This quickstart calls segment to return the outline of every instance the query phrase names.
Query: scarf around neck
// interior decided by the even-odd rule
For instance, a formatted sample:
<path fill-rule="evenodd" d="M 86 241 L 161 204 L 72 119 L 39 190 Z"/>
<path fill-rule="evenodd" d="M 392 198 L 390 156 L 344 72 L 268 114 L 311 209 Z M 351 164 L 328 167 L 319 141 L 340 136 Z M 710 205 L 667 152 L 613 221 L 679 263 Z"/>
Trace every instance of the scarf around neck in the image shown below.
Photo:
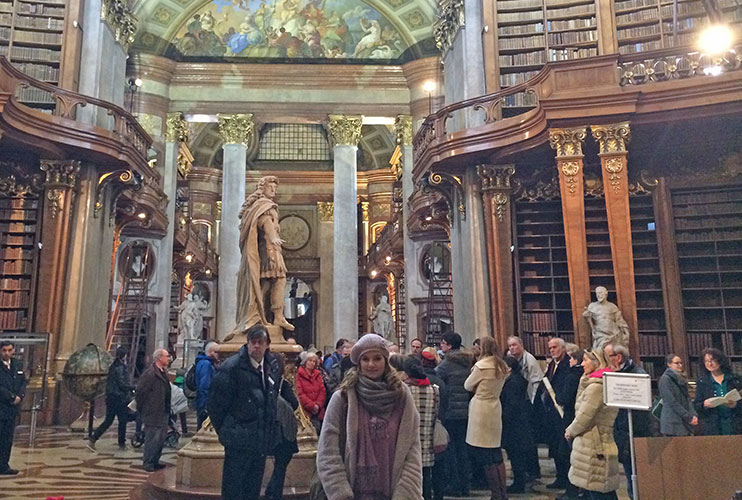
<path fill-rule="evenodd" d="M 364 375 L 359 374 L 356 388 L 356 392 L 359 400 L 366 410 L 372 415 L 386 415 L 390 414 L 398 402 L 400 395 L 400 391 L 391 389 L 386 380 L 375 381 Z"/>

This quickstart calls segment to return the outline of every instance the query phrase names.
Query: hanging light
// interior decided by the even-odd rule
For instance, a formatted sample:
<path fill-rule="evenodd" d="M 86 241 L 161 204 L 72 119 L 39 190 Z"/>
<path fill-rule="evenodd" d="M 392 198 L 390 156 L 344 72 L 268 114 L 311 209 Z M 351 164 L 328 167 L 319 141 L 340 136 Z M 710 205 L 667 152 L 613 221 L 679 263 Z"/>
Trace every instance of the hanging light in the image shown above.
<path fill-rule="evenodd" d="M 702 31 L 698 40 L 698 47 L 703 54 L 714 55 L 721 54 L 728 51 L 732 48 L 734 41 L 734 34 L 728 25 L 722 24 L 714 24 Z"/>

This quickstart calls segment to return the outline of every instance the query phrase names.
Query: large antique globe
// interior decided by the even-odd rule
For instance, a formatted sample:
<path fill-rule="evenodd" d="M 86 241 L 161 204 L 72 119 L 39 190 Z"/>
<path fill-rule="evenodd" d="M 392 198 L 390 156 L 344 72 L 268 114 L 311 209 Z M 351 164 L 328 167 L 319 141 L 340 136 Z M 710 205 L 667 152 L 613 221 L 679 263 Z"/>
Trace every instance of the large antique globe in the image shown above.
<path fill-rule="evenodd" d="M 109 353 L 94 344 L 90 344 L 72 354 L 66 363 L 62 374 L 65 387 L 70 393 L 84 401 L 91 401 L 105 393 L 108 370 L 114 359 Z"/>

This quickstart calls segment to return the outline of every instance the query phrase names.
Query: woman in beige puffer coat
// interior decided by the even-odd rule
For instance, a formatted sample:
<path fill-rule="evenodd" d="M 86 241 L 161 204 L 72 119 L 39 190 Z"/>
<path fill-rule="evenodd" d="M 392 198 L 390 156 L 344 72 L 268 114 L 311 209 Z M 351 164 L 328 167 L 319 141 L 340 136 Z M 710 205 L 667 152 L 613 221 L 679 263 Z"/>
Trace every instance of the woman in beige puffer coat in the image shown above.
<path fill-rule="evenodd" d="M 588 491 L 591 500 L 606 499 L 617 500 L 616 492 L 620 483 L 618 453 L 613 436 L 613 428 L 618 409 L 605 406 L 603 402 L 603 373 L 609 371 L 603 351 L 586 351 L 582 363 L 585 373 L 581 379 L 575 407 L 576 413 L 574 420 L 566 430 L 565 437 L 569 440 L 574 439 L 570 460 L 569 480 L 574 485 Z"/>

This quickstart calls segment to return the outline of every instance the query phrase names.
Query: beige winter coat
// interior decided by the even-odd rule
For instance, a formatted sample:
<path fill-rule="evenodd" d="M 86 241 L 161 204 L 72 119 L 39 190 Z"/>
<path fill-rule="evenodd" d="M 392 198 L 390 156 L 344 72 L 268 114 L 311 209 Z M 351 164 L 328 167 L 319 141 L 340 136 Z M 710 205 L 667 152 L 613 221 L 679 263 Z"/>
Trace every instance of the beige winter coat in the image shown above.
<path fill-rule="evenodd" d="M 618 409 L 605 406 L 603 402 L 603 376 L 593 376 L 581 380 L 575 406 L 576 415 L 574 421 L 565 431 L 574 439 L 570 460 L 569 480 L 573 485 L 587 490 L 606 493 L 617 490 L 620 483 L 618 453 L 613 436 L 613 428 Z"/>
<path fill-rule="evenodd" d="M 328 500 L 353 500 L 353 486 L 355 480 L 358 449 L 357 439 L 358 433 L 358 401 L 355 390 L 347 390 L 347 415 L 342 395 L 342 391 L 338 390 L 333 394 L 326 411 L 318 446 L 316 466 L 317 471 Z M 392 475 L 394 482 L 392 500 L 422 500 L 422 464 L 419 425 L 419 415 L 408 387 L 404 385 L 404 407 L 400 423 L 395 452 Z M 344 456 L 340 455 L 339 447 L 342 417 L 346 419 L 345 427 L 347 436 Z"/>
<path fill-rule="evenodd" d="M 501 444 L 502 420 L 502 410 L 500 400 L 500 396 L 507 374 L 503 373 L 497 378 L 493 357 L 487 357 L 475 363 L 469 376 L 464 383 L 464 387 L 467 391 L 475 393 L 469 404 L 468 421 L 466 443 L 472 446 L 484 448 L 499 448 Z"/>

